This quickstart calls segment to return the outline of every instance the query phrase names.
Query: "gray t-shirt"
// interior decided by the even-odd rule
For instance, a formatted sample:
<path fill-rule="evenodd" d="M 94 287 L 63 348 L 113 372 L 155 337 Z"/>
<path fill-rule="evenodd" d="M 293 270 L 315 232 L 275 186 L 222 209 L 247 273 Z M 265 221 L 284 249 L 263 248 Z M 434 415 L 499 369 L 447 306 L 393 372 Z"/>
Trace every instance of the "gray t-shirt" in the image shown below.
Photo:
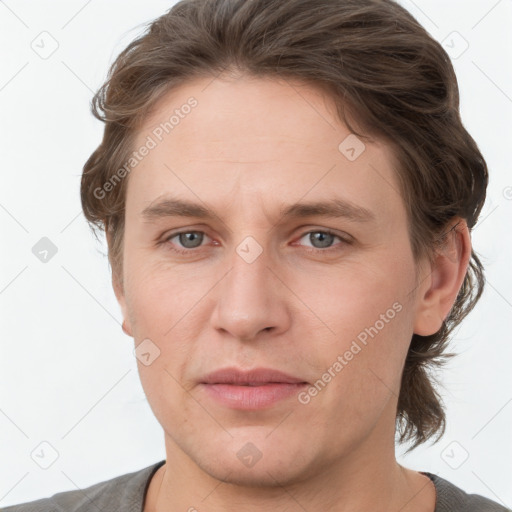
<path fill-rule="evenodd" d="M 151 478 L 155 473 L 166 461 L 162 461 L 140 470 L 113 478 L 109 480 L 92 485 L 83 489 L 60 492 L 50 497 L 4 508 L 0 508 L 0 512 L 142 512 L 145 497 Z M 469 494 L 441 477 L 427 472 L 421 472 L 433 481 L 436 489 L 437 496 L 435 512 L 511 512 L 511 510 L 491 500 L 476 494 Z"/>

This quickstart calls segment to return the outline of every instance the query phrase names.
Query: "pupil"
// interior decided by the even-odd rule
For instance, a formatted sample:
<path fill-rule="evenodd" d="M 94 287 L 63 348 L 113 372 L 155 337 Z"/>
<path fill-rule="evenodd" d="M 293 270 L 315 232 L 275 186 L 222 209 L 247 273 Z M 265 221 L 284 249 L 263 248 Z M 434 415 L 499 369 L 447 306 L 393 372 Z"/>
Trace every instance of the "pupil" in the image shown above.
<path fill-rule="evenodd" d="M 330 243 L 332 240 L 331 239 L 334 235 L 327 233 L 319 232 L 315 232 L 310 234 L 310 237 L 313 237 L 317 236 L 317 238 L 312 238 L 311 241 L 313 242 L 315 241 L 320 242 L 320 247 L 329 247 Z M 314 242 L 313 245 L 316 247 Z"/>
<path fill-rule="evenodd" d="M 189 248 L 193 248 L 198 247 L 201 243 L 202 239 L 202 235 L 197 232 L 191 232 L 187 233 L 184 233 L 180 234 L 180 243 L 185 247 Z M 188 242 L 192 242 L 191 244 Z M 193 239 L 196 238 L 195 240 Z"/>

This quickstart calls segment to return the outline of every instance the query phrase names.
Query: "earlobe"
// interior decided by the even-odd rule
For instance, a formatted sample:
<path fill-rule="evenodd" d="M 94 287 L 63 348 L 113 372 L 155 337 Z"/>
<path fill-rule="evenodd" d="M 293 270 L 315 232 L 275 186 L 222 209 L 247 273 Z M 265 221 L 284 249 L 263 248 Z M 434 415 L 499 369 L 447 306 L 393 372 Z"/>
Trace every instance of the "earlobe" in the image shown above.
<path fill-rule="evenodd" d="M 123 332 L 129 336 L 133 337 L 133 335 L 131 331 L 131 327 L 127 324 L 126 318 L 122 323 L 122 328 Z"/>
<path fill-rule="evenodd" d="M 471 241 L 469 231 L 465 220 L 457 218 L 450 226 L 443 243 L 436 251 L 433 264 L 430 269 L 430 274 L 423 278 L 423 282 L 418 291 L 416 314 L 414 325 L 414 333 L 423 336 L 435 334 L 442 326 L 443 322 L 449 314 L 465 278 L 471 254 Z"/>

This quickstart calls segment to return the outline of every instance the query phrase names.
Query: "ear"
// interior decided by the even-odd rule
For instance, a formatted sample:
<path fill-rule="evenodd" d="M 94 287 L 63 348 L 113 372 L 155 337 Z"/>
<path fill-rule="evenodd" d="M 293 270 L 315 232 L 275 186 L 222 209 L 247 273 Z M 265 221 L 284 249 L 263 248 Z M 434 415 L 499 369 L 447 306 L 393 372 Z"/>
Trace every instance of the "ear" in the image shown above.
<path fill-rule="evenodd" d="M 129 336 L 133 337 L 132 329 L 129 318 L 126 305 L 126 301 L 124 291 L 122 286 L 119 281 L 114 272 L 113 271 L 112 278 L 112 284 L 116 298 L 121 308 L 123 319 L 122 330 Z"/>
<path fill-rule="evenodd" d="M 443 322 L 449 314 L 456 299 L 465 277 L 471 255 L 471 242 L 469 230 L 466 221 L 457 217 L 447 228 L 446 239 L 440 248 L 436 249 L 434 261 L 426 276 L 422 278 L 417 296 L 416 309 L 416 315 L 414 323 L 414 333 L 423 336 L 435 334 L 442 326 Z"/>
<path fill-rule="evenodd" d="M 123 331 L 128 335 L 133 337 L 132 330 L 129 318 L 126 304 L 126 300 L 124 290 L 124 286 L 118 273 L 112 265 L 112 260 L 110 263 L 112 270 L 112 276 L 111 280 L 113 289 L 117 300 L 121 308 L 123 319 L 123 323 L 122 327 Z M 107 239 L 109 248 L 109 253 L 110 255 L 111 241 L 110 234 L 108 231 L 107 235 Z"/>

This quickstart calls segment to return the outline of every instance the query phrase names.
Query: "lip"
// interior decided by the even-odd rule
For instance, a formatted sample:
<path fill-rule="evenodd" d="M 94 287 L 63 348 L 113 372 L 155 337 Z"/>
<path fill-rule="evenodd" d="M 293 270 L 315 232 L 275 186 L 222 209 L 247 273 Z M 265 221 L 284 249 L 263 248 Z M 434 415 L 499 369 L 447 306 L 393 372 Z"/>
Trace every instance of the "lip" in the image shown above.
<path fill-rule="evenodd" d="M 291 384 L 306 383 L 303 379 L 297 378 L 277 370 L 266 368 L 258 368 L 246 371 L 238 369 L 234 367 L 229 367 L 218 370 L 208 374 L 201 381 L 201 383 L 210 384 L 223 384 L 242 385 L 253 384 L 282 383 Z"/>
<path fill-rule="evenodd" d="M 295 395 L 304 387 L 309 384 L 303 380 L 271 368 L 261 368 L 245 371 L 232 367 L 218 370 L 206 375 L 199 384 L 209 397 L 221 405 L 236 409 L 249 410 L 256 410 L 271 407 L 280 401 Z"/>

